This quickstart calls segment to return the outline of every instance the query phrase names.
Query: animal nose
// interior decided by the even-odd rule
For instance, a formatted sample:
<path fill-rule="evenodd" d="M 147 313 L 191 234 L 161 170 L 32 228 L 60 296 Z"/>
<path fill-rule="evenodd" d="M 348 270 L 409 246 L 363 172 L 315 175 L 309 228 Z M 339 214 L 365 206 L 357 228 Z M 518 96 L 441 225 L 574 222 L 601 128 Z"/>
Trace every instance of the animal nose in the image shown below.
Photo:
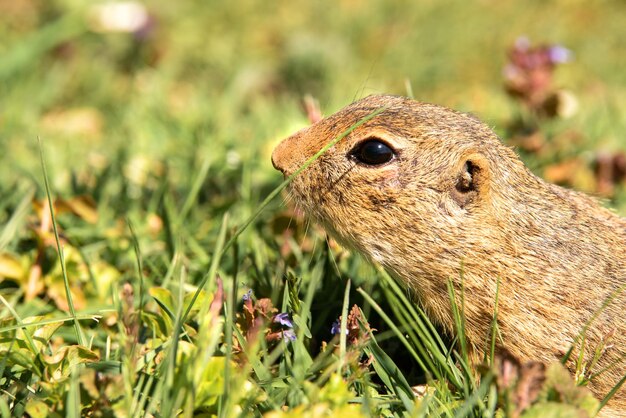
<path fill-rule="evenodd" d="M 271 157 L 272 164 L 275 169 L 279 171 L 285 175 L 286 174 L 284 169 L 282 166 L 281 167 L 277 161 L 277 150 L 275 149 L 272 154 Z"/>
<path fill-rule="evenodd" d="M 307 141 L 303 140 L 303 131 L 301 131 L 281 141 L 273 150 L 271 158 L 274 168 L 282 172 L 285 177 L 292 175 L 300 166 L 305 161 L 303 161 L 309 153 L 309 147 Z"/>

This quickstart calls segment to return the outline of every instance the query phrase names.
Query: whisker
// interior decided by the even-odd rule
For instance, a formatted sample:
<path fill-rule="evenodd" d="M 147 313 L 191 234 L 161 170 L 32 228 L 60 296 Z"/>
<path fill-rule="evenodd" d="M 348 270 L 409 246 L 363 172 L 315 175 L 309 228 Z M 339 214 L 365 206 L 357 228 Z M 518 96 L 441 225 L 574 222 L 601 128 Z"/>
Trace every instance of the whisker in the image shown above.
<path fill-rule="evenodd" d="M 289 229 L 294 221 L 294 218 L 295 214 L 292 214 L 289 219 L 288 226 L 287 224 L 287 229 Z M 295 205 L 296 209 L 297 207 L 297 202 Z"/>
<path fill-rule="evenodd" d="M 282 204 L 283 206 L 287 206 L 293 199 L 293 196 L 291 192 L 289 190 L 287 193 L 283 193 L 281 194 L 282 200 Z"/>

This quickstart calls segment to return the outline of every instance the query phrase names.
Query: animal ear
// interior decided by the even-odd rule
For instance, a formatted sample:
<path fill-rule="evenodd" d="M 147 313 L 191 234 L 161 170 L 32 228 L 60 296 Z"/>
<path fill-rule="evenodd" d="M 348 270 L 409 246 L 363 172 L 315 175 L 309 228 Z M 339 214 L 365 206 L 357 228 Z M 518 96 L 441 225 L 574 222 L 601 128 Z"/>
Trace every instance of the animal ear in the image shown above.
<path fill-rule="evenodd" d="M 489 188 L 489 183 L 491 175 L 487 159 L 483 155 L 477 154 L 473 154 L 463 159 L 460 163 L 460 167 L 457 171 L 455 181 L 451 193 L 452 197 L 457 204 L 462 208 L 479 200 L 487 195 Z"/>

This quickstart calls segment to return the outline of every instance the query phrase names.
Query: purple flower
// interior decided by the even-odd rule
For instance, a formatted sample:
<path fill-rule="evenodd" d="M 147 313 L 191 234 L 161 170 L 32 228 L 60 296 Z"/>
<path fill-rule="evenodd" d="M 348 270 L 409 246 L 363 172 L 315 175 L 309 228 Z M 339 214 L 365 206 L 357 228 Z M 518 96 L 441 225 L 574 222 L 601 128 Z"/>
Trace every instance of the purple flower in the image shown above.
<path fill-rule="evenodd" d="M 331 330 L 331 334 L 336 335 L 336 334 L 340 334 L 341 330 L 341 321 L 342 320 L 338 319 L 332 324 Z M 347 328 L 345 331 L 346 335 L 350 334 L 349 333 L 349 331 Z"/>
<path fill-rule="evenodd" d="M 572 60 L 572 52 L 568 49 L 559 45 L 549 46 L 547 53 L 550 61 L 555 64 L 565 63 Z"/>
<path fill-rule="evenodd" d="M 243 295 L 242 300 L 245 302 L 251 299 L 252 297 L 252 289 L 250 289 Z"/>
<path fill-rule="evenodd" d="M 296 339 L 296 335 L 293 329 L 290 329 L 282 331 L 282 336 L 284 341 L 286 342 L 295 341 Z"/>
<path fill-rule="evenodd" d="M 273 319 L 273 322 L 289 328 L 293 328 L 293 324 L 290 318 L 288 313 L 283 312 L 283 313 L 276 314 Z"/>

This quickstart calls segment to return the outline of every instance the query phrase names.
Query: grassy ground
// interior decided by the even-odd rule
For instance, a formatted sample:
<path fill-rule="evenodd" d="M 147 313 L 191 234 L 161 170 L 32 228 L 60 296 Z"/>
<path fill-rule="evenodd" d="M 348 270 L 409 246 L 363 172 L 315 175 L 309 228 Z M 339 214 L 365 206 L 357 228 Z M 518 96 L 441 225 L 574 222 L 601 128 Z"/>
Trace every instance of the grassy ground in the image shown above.
<path fill-rule="evenodd" d="M 619 176 L 602 177 L 594 166 L 618 158 L 626 130 L 626 72 L 624 6 L 616 0 L 590 6 L 583 1 L 457 2 L 362 2 L 351 0 L 327 2 L 195 1 L 146 3 L 150 20 L 134 32 L 113 33 L 97 23 L 103 13 L 86 0 L 0 0 L 0 405 L 1 416 L 202 416 L 334 414 L 338 416 L 396 415 L 491 416 L 517 408 L 495 384 L 497 372 L 486 371 L 480 383 L 463 366 L 463 349 L 448 356 L 451 342 L 442 339 L 386 275 L 326 240 L 324 233 L 275 198 L 245 230 L 241 229 L 281 180 L 268 161 L 271 149 L 280 139 L 308 123 L 301 104 L 304 94 L 314 95 L 326 115 L 366 94 L 377 92 L 404 94 L 478 114 L 511 144 L 521 145 L 524 159 L 539 174 L 566 185 L 602 195 L 617 211 L 626 212 L 626 195 Z M 555 69 L 553 90 L 566 89 L 576 98 L 579 110 L 569 118 L 540 118 L 504 91 L 502 71 L 508 49 L 521 34 L 533 41 L 562 44 L 573 52 L 574 60 Z M 427 398 L 415 402 L 409 386 L 430 380 Z M 348 336 L 342 339 L 330 331 L 342 312 Z M 575 408 L 593 408 L 583 392 L 568 400 Z M 538 127 L 539 146 L 528 146 L 528 132 Z M 46 190 L 40 150 L 47 167 L 49 186 Z M 346 315 L 355 303 L 363 312 Z M 558 381 L 558 368 L 548 378 Z M 55 210 L 52 218 L 47 193 Z"/>

